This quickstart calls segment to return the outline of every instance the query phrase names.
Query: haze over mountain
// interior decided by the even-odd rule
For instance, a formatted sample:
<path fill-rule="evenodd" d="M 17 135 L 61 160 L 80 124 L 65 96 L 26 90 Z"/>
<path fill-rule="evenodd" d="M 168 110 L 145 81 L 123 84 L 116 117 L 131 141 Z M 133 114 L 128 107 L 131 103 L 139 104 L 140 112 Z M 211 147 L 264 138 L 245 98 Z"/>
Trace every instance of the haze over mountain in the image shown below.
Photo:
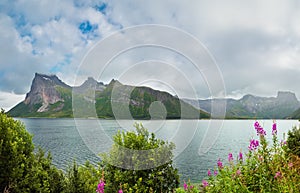
<path fill-rule="evenodd" d="M 97 81 L 90 77 L 81 85 L 76 87 L 72 87 L 64 83 L 55 75 L 46 75 L 36 73 L 32 83 L 30 91 L 27 94 L 25 100 L 19 103 L 8 112 L 11 116 L 18 117 L 74 117 L 87 117 L 116 118 L 127 119 L 132 117 L 136 119 L 172 119 L 185 118 L 190 119 L 209 118 L 209 114 L 203 111 L 197 109 L 174 96 L 166 92 L 159 91 L 148 87 L 137 87 L 125 85 L 116 80 L 112 80 L 108 85 Z"/>
<path fill-rule="evenodd" d="M 197 108 L 199 107 L 207 112 L 211 112 L 211 105 L 213 102 L 217 104 L 221 101 L 225 100 L 226 104 L 226 118 L 256 118 L 275 119 L 296 118 L 295 115 L 293 117 L 293 112 L 300 108 L 300 103 L 296 97 L 294 93 L 288 91 L 284 92 L 279 90 L 276 97 L 261 97 L 248 94 L 237 100 L 229 98 L 230 99 L 219 99 L 197 100 L 185 99 L 183 100 Z"/>

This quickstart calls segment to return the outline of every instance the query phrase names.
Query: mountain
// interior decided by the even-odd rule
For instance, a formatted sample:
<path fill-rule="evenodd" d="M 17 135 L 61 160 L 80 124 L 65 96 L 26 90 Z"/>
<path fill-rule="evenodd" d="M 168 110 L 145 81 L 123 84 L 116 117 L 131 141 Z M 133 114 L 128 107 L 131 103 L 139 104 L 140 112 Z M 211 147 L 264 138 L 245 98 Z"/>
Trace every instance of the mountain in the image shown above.
<path fill-rule="evenodd" d="M 297 109 L 297 110 L 293 112 L 290 116 L 291 119 L 299 119 L 300 121 L 300 108 Z"/>
<path fill-rule="evenodd" d="M 14 107 L 8 112 L 11 116 L 18 117 L 71 117 L 70 113 L 72 109 L 71 107 L 72 101 L 72 88 L 63 82 L 55 75 L 47 75 L 35 73 L 35 76 L 32 82 L 30 91 L 26 95 L 25 100 L 21 102 Z"/>
<path fill-rule="evenodd" d="M 90 117 L 109 118 L 128 119 L 132 118 L 139 119 L 161 119 L 165 118 L 170 119 L 187 118 L 185 119 L 198 118 L 208 118 L 211 116 L 206 112 L 194 108 L 193 106 L 166 92 L 159 91 L 148 87 L 137 87 L 125 85 L 114 79 L 107 85 L 90 77 L 80 86 L 72 87 L 64 83 L 55 75 L 48 75 L 36 73 L 32 83 L 30 91 L 27 94 L 25 100 L 19 103 L 8 112 L 12 117 Z"/>
<path fill-rule="evenodd" d="M 201 107 L 200 108 L 210 113 L 211 111 L 211 106 L 212 102 L 216 103 L 221 102 L 226 102 L 226 118 L 240 118 L 238 119 L 247 118 L 257 118 L 274 119 L 278 119 L 289 118 L 292 113 L 300 107 L 300 103 L 297 99 L 294 93 L 290 92 L 285 92 L 279 91 L 276 97 L 261 97 L 248 94 L 237 100 L 233 99 L 219 99 L 197 100 L 185 99 L 183 100 L 197 108 Z"/>

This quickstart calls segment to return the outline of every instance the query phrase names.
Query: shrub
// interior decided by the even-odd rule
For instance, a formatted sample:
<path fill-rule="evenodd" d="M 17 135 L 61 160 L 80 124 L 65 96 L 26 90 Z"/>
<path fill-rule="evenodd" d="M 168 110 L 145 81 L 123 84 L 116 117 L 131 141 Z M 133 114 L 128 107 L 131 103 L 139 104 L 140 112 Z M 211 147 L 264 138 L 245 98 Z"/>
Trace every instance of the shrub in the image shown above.
<path fill-rule="evenodd" d="M 177 169 L 174 169 L 172 165 L 172 151 L 175 147 L 174 143 L 169 143 L 159 139 L 156 139 L 153 133 L 150 134 L 142 125 L 136 124 L 136 132 L 132 131 L 126 132 L 118 132 L 114 137 L 114 143 L 112 148 L 108 154 L 102 154 L 104 171 L 105 187 L 105 191 L 110 192 L 118 192 L 119 189 L 123 189 L 124 192 L 168 192 L 174 190 L 179 184 L 179 177 L 177 173 Z M 149 152 L 153 152 L 140 154 L 140 151 L 134 151 L 139 150 Z M 129 151 L 124 151 L 124 147 L 130 149 Z M 162 162 L 168 160 L 165 164 Z M 133 168 L 128 168 L 129 166 Z"/>
<path fill-rule="evenodd" d="M 298 156 L 299 158 L 300 156 L 300 128 L 294 127 L 293 130 L 289 131 L 288 134 L 287 145 L 290 153 Z"/>
<path fill-rule="evenodd" d="M 13 188 L 17 186 L 18 181 L 22 179 L 28 172 L 31 163 L 27 160 L 32 160 L 33 154 L 32 154 L 34 147 L 31 141 L 33 137 L 26 131 L 24 126 L 18 121 L 16 121 L 6 115 L 3 110 L 0 114 L 0 172 L 0 192 L 3 192 L 4 189 Z"/>
<path fill-rule="evenodd" d="M 64 185 L 63 173 L 51 164 L 51 156 L 50 154 L 46 157 L 43 151 L 40 148 L 37 153 L 33 153 L 34 147 L 32 141 L 32 137 L 26 130 L 23 124 L 19 121 L 17 121 L 9 117 L 1 110 L 0 117 L 0 188 L 0 192 L 6 191 L 13 192 L 62 192 Z"/>
<path fill-rule="evenodd" d="M 92 165 L 87 161 L 84 166 L 78 166 L 78 164 L 74 161 L 72 166 L 69 166 L 66 173 L 66 187 L 64 192 L 67 193 L 82 193 L 95 192 L 96 186 L 97 186 L 97 182 L 99 178 L 101 175 L 99 171 L 101 170 L 97 169 L 96 168 L 96 167 Z"/>

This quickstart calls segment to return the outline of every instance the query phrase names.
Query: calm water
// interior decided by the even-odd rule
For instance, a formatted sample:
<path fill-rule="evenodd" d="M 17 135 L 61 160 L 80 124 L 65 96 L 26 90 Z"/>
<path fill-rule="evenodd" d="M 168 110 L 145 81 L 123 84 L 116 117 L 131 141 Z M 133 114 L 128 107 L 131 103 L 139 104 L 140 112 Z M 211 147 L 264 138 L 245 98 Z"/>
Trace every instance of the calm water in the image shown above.
<path fill-rule="evenodd" d="M 253 126 L 254 120 L 227 120 L 223 121 L 219 120 L 193 120 L 168 120 L 166 121 L 142 121 L 143 125 L 151 131 L 155 133 L 158 138 L 174 142 L 176 146 L 174 161 L 174 165 L 178 168 L 182 180 L 190 179 L 194 182 L 198 181 L 205 177 L 208 168 L 213 169 L 216 165 L 216 161 L 220 158 L 226 162 L 228 153 L 231 152 L 236 156 L 240 150 L 246 152 L 250 137 L 257 138 Z M 39 146 L 47 151 L 51 151 L 53 159 L 53 163 L 60 168 L 64 169 L 74 160 L 82 164 L 87 160 L 93 163 L 100 161 L 100 159 L 97 155 L 101 152 L 107 152 L 111 146 L 112 142 L 111 137 L 119 130 L 132 130 L 134 121 L 123 121 L 119 122 L 112 120 L 80 119 L 19 119 L 24 123 L 28 131 L 34 135 L 33 140 L 36 147 Z M 278 137 L 282 139 L 284 133 L 285 133 L 294 126 L 299 125 L 299 121 L 287 120 L 277 120 Z M 261 120 L 260 122 L 266 130 L 270 140 L 272 120 Z"/>

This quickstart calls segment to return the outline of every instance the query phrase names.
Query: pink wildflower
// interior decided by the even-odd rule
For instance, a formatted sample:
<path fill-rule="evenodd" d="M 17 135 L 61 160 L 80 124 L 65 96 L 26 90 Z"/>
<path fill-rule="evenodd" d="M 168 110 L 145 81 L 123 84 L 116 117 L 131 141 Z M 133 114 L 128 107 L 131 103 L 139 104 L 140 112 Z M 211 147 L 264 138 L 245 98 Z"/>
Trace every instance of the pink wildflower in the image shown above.
<path fill-rule="evenodd" d="M 233 157 L 232 153 L 229 153 L 228 156 L 228 161 L 231 162 L 233 161 Z"/>
<path fill-rule="evenodd" d="M 184 186 L 184 190 L 187 190 L 188 188 L 188 186 L 185 181 L 183 185 Z"/>
<path fill-rule="evenodd" d="M 211 173 L 210 168 L 207 172 L 207 175 L 210 176 L 211 176 Z"/>
<path fill-rule="evenodd" d="M 214 170 L 214 174 L 215 176 L 218 175 L 218 171 L 216 170 Z"/>
<path fill-rule="evenodd" d="M 248 148 L 250 151 L 257 149 L 257 148 L 259 145 L 259 141 L 254 139 L 251 139 L 250 142 L 250 146 L 249 144 Z"/>
<path fill-rule="evenodd" d="M 241 160 L 243 160 L 243 156 L 242 152 L 239 152 L 239 160 L 243 161 Z"/>
<path fill-rule="evenodd" d="M 257 132 L 257 135 L 266 135 L 266 131 L 262 128 L 258 122 L 257 120 L 254 125 L 255 128 Z"/>
<path fill-rule="evenodd" d="M 277 178 L 281 178 L 281 172 L 278 171 L 278 173 L 277 171 L 274 177 L 276 179 Z"/>
<path fill-rule="evenodd" d="M 275 120 L 272 127 L 272 135 L 277 134 L 277 128 Z"/>
<path fill-rule="evenodd" d="M 202 183 L 203 187 L 205 188 L 210 184 L 205 180 L 203 180 Z"/>
<path fill-rule="evenodd" d="M 97 192 L 100 193 L 104 193 L 105 182 L 102 180 L 101 179 L 97 187 Z"/>
<path fill-rule="evenodd" d="M 223 165 L 221 161 L 220 162 L 220 158 L 217 163 L 219 169 L 222 169 L 223 167 Z"/>

